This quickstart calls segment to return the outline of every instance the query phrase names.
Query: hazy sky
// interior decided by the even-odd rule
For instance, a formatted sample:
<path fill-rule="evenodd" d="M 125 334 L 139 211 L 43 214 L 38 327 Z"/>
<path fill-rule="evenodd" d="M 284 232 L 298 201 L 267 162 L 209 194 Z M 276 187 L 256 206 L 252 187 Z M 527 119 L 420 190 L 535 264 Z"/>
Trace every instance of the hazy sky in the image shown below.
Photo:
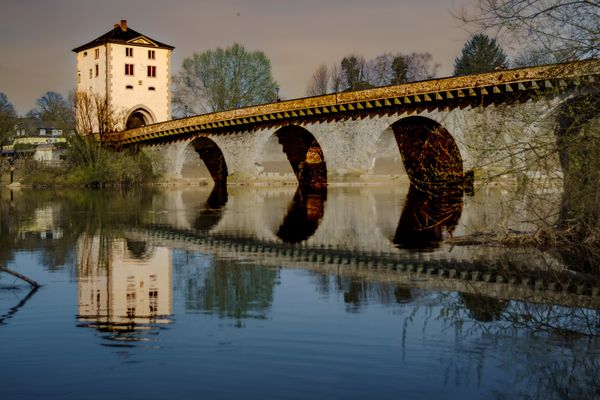
<path fill-rule="evenodd" d="M 156 40 L 175 46 L 172 62 L 174 73 L 178 70 L 183 59 L 191 54 L 220 46 L 225 47 L 237 42 L 252 50 L 262 50 L 271 59 L 274 77 L 279 82 L 281 97 L 288 98 L 303 96 L 308 81 L 319 63 L 331 65 L 347 54 L 354 53 L 370 58 L 385 52 L 430 52 L 440 67 L 437 74 L 444 76 L 451 74 L 453 62 L 470 34 L 451 14 L 464 4 L 470 4 L 471 0 L 172 0 L 0 0 L 0 91 L 4 92 L 20 114 L 24 114 L 34 106 L 35 100 L 47 91 L 56 91 L 65 95 L 75 86 L 75 55 L 71 50 L 109 31 L 121 19 L 127 19 L 129 27 Z"/>

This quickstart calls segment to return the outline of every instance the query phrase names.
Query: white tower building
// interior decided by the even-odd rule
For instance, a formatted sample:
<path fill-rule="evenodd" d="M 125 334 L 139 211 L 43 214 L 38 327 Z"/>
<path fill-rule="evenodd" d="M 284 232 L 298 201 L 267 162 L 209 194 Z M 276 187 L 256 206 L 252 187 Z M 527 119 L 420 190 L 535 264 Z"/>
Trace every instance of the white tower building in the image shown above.
<path fill-rule="evenodd" d="M 174 47 L 157 41 L 128 28 L 126 20 L 121 20 L 112 30 L 88 43 L 74 49 L 77 60 L 77 91 L 102 96 L 106 99 L 111 110 L 125 115 L 123 128 L 133 128 L 171 119 L 170 77 L 171 73 L 170 57 Z"/>

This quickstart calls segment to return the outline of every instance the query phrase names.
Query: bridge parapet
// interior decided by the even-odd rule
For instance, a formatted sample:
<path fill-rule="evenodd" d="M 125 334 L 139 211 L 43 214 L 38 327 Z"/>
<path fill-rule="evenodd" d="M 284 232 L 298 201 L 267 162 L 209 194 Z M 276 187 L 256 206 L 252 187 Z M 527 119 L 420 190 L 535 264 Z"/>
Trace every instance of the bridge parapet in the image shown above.
<path fill-rule="evenodd" d="M 431 80 L 352 92 L 339 93 L 267 104 L 167 121 L 117 133 L 106 139 L 114 146 L 127 146 L 135 143 L 144 144 L 154 144 L 188 139 L 203 133 L 213 134 L 251 131 L 255 129 L 296 123 L 301 124 L 313 121 L 342 119 L 402 112 L 418 109 L 451 108 L 469 104 L 490 104 L 515 99 L 526 99 L 554 91 L 562 91 L 585 84 L 597 82 L 600 78 L 600 60 L 587 61 L 499 71 L 489 73 Z"/>

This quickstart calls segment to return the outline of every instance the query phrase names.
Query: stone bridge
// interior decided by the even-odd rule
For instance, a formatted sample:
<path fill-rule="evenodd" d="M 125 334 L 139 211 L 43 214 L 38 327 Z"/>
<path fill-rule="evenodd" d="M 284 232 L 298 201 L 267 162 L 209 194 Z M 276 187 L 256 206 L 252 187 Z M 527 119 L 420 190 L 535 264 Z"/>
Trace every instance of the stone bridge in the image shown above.
<path fill-rule="evenodd" d="M 107 141 L 115 147 L 142 146 L 157 154 L 154 159 L 168 178 L 212 178 L 218 185 L 230 182 L 291 181 L 317 188 L 332 182 L 365 181 L 394 177 L 407 178 L 415 185 L 470 181 L 472 170 L 477 179 L 503 171 L 527 168 L 528 152 L 535 151 L 535 142 L 556 141 L 561 129 L 560 119 L 565 109 L 586 101 L 596 91 L 600 74 L 600 61 L 592 61 L 499 71 L 476 75 L 439 79 L 380 88 L 286 101 L 162 122 L 114 134 Z M 555 159 L 553 169 L 560 172 L 559 160 Z"/>

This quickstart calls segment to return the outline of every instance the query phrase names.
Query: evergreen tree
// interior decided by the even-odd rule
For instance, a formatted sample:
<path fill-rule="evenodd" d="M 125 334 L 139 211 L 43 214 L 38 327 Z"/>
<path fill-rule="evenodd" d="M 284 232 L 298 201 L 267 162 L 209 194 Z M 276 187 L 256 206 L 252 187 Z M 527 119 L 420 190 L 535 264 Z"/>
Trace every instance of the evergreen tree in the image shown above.
<path fill-rule="evenodd" d="M 507 62 L 507 56 L 497 43 L 495 39 L 491 38 L 484 34 L 477 34 L 469 39 L 463 48 L 460 56 L 454 60 L 454 75 L 458 76 L 492 71 L 500 67 L 506 66 Z"/>
<path fill-rule="evenodd" d="M 14 107 L 10 102 L 7 97 L 4 93 L 0 92 L 0 150 L 6 143 L 7 145 L 9 139 L 13 136 L 14 132 L 14 126 L 17 116 Z"/>

